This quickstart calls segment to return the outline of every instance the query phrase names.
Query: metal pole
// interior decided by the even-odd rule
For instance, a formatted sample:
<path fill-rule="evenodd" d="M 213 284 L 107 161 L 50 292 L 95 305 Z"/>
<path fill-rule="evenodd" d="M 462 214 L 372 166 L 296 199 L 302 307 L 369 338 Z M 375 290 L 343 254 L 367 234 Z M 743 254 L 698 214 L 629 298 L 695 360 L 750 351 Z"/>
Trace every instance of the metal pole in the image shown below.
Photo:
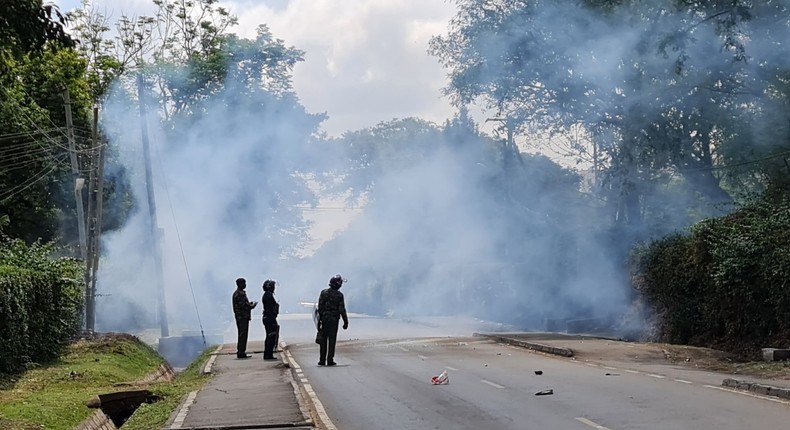
<path fill-rule="evenodd" d="M 164 291 L 163 273 L 160 244 L 160 235 L 157 221 L 155 197 L 152 178 L 152 172 L 146 116 L 146 110 L 144 96 L 144 86 L 142 73 L 137 73 L 137 80 L 143 152 L 149 213 L 152 250 L 152 254 L 154 262 L 155 275 L 155 279 L 158 295 L 158 315 L 161 332 L 161 337 L 169 337 L 169 330 L 166 312 L 166 307 Z"/>

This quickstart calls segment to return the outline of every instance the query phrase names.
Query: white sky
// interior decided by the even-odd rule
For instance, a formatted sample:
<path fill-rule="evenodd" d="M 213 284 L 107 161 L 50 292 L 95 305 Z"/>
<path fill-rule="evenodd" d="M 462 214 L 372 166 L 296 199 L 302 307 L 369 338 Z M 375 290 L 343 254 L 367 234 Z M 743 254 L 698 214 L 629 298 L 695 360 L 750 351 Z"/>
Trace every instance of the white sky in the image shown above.
<path fill-rule="evenodd" d="M 239 18 L 239 25 L 232 30 L 243 37 L 254 37 L 258 25 L 267 24 L 276 38 L 283 39 L 288 46 L 293 46 L 306 52 L 305 61 L 296 66 L 294 73 L 294 87 L 302 102 L 311 113 L 325 112 L 330 116 L 323 126 L 330 135 L 337 136 L 347 130 L 361 129 L 390 119 L 415 116 L 439 123 L 452 116 L 453 110 L 440 92 L 446 82 L 445 73 L 436 59 L 426 54 L 428 42 L 431 36 L 443 33 L 455 10 L 455 3 L 450 0 L 238 0 L 220 2 Z M 154 8 L 151 0 L 93 0 L 100 10 L 106 10 L 113 22 L 122 15 L 140 15 L 150 13 Z M 64 12 L 79 6 L 79 0 L 55 0 Z"/>

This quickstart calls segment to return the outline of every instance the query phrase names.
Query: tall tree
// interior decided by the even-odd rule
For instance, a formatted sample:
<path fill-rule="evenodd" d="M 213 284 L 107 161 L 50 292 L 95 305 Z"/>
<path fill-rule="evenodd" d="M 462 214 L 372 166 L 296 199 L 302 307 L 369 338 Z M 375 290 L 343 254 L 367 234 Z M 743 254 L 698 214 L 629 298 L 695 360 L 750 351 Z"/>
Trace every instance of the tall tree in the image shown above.
<path fill-rule="evenodd" d="M 731 200 L 717 171 L 725 160 L 719 154 L 746 148 L 743 142 L 750 139 L 741 126 L 767 99 L 766 88 L 777 76 L 770 68 L 787 62 L 772 51 L 786 44 L 788 29 L 786 25 L 787 1 L 757 3 L 742 1 L 669 1 L 663 2 L 597 1 L 559 2 L 552 0 L 525 1 L 461 0 L 448 34 L 431 40 L 431 50 L 450 71 L 449 93 L 458 104 L 483 99 L 487 107 L 515 120 L 523 130 L 566 132 L 582 125 L 591 135 L 598 153 L 607 155 L 608 184 L 619 190 L 613 210 L 617 220 L 640 223 L 645 210 L 642 206 L 667 168 L 678 173 L 685 183 L 708 201 L 710 207 Z"/>
<path fill-rule="evenodd" d="M 15 0 L 0 3 L 0 72 L 11 58 L 18 58 L 24 54 L 42 49 L 47 41 L 54 41 L 66 47 L 74 46 L 74 41 L 65 30 L 66 19 L 60 12 L 57 6 L 52 4 L 43 5 L 41 0 Z"/>

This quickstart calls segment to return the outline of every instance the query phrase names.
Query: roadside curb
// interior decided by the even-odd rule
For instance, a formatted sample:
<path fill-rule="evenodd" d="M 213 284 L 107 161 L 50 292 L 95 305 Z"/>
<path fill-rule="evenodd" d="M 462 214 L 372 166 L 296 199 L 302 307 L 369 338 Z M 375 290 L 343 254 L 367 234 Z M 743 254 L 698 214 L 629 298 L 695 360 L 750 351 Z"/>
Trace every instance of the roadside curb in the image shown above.
<path fill-rule="evenodd" d="M 323 430 L 337 430 L 331 420 L 328 416 L 323 406 L 305 376 L 301 367 L 296 361 L 290 351 L 290 345 L 284 341 L 280 341 L 281 359 L 290 371 L 291 380 L 299 406 L 307 423 L 316 428 Z"/>
<path fill-rule="evenodd" d="M 483 337 L 495 340 L 504 343 L 550 354 L 566 357 L 572 357 L 574 354 L 572 350 L 568 348 L 551 346 L 534 342 L 526 341 L 505 336 L 482 333 L 473 333 L 473 336 L 478 337 Z"/>
<path fill-rule="evenodd" d="M 747 381 L 727 378 L 722 381 L 722 386 L 752 392 L 758 394 L 777 397 L 790 400 L 790 388 L 785 388 L 749 382 Z"/>
<path fill-rule="evenodd" d="M 217 347 L 206 362 L 202 370 L 203 375 L 204 374 L 211 374 L 213 365 L 216 359 L 216 355 L 222 350 L 223 346 L 222 344 L 221 344 L 217 346 Z"/>

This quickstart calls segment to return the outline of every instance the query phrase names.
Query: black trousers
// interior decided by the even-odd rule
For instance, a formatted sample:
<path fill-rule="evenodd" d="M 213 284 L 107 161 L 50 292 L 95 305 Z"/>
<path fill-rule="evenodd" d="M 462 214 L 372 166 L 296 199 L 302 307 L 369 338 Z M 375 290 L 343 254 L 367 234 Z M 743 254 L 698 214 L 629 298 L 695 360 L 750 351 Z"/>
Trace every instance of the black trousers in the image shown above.
<path fill-rule="evenodd" d="M 322 342 L 320 344 L 320 363 L 330 363 L 334 361 L 335 349 L 337 338 L 337 334 L 339 326 L 339 321 L 327 322 L 322 321 L 321 323 L 323 338 Z"/>
<path fill-rule="evenodd" d="M 273 354 L 278 342 L 279 338 L 279 331 L 280 327 L 277 322 L 276 318 L 263 318 L 263 324 L 266 332 L 266 336 L 264 344 L 264 358 L 273 358 Z"/>
<path fill-rule="evenodd" d="M 246 354 L 246 350 L 248 338 L 249 326 L 249 319 L 243 318 L 236 318 L 236 322 L 238 335 L 237 342 L 237 357 L 239 357 Z"/>

